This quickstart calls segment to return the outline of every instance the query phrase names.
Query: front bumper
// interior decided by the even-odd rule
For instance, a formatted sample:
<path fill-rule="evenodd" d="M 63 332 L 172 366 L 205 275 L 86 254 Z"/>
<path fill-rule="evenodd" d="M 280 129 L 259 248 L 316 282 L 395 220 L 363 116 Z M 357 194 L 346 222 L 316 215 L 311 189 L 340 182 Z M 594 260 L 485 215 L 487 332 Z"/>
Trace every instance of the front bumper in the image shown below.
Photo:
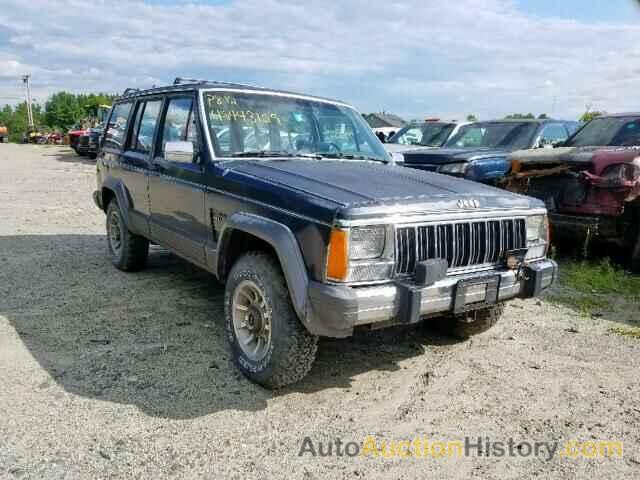
<path fill-rule="evenodd" d="M 596 215 L 591 216 L 553 213 L 549 213 L 549 219 L 552 232 L 552 238 L 559 237 L 564 237 L 575 238 L 575 236 L 595 238 L 596 237 L 609 238 L 618 236 L 617 225 L 617 218 L 608 216 Z"/>
<path fill-rule="evenodd" d="M 426 318 L 461 311 L 485 308 L 489 305 L 517 297 L 528 298 L 537 296 L 555 282 L 558 266 L 553 260 L 545 259 L 529 264 L 518 271 L 505 269 L 449 276 L 429 286 L 420 286 L 401 281 L 379 286 L 363 287 L 336 286 L 313 282 L 309 284 L 309 295 L 310 307 L 304 323 L 313 334 L 335 337 L 346 337 L 352 334 L 355 327 L 363 325 L 390 324 L 411 324 Z M 475 281 L 487 278 L 487 288 L 479 288 L 473 285 Z"/>

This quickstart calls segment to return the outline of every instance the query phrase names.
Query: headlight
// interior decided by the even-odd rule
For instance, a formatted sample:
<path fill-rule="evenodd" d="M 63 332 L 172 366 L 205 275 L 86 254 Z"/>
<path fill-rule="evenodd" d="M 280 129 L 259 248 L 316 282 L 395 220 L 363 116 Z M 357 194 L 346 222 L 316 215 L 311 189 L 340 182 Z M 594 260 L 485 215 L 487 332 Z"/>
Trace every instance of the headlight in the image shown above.
<path fill-rule="evenodd" d="M 527 232 L 527 243 L 537 243 L 541 241 L 547 241 L 548 226 L 547 217 L 544 215 L 537 215 L 528 217 L 526 222 Z"/>
<path fill-rule="evenodd" d="M 393 235 L 391 227 L 381 226 L 369 226 L 365 227 L 357 227 L 350 230 L 344 229 L 332 229 L 327 255 L 326 276 L 327 280 L 339 282 L 365 282 L 386 280 L 390 278 L 393 270 Z"/>
<path fill-rule="evenodd" d="M 527 249 L 528 248 L 526 260 L 530 260 L 544 257 L 546 255 L 548 246 L 548 234 L 549 232 L 548 219 L 546 215 L 535 215 L 527 218 L 526 223 Z"/>
<path fill-rule="evenodd" d="M 395 163 L 404 163 L 404 156 L 402 153 L 396 152 L 391 153 L 392 159 Z"/>
<path fill-rule="evenodd" d="M 627 163 L 609 166 L 603 171 L 602 177 L 614 184 L 623 184 L 626 182 L 635 182 L 640 176 L 640 167 L 634 162 L 632 163 Z"/>
<path fill-rule="evenodd" d="M 350 233 L 349 252 L 349 256 L 350 260 L 359 260 L 376 258 L 382 255 L 385 245 L 386 229 L 381 225 L 376 227 L 365 227 L 353 228 Z"/>
<path fill-rule="evenodd" d="M 453 174 L 457 174 L 464 175 L 469 165 L 469 162 L 463 162 L 459 163 L 452 163 L 441 166 L 438 170 L 439 173 Z"/>

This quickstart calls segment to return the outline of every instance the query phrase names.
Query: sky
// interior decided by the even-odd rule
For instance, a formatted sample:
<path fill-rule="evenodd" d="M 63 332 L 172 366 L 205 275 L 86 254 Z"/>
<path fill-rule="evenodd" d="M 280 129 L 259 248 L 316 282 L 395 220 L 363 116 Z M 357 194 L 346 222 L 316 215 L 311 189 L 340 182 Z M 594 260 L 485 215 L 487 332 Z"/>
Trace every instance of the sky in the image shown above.
<path fill-rule="evenodd" d="M 0 104 L 19 102 L 23 95 L 21 75 L 32 74 L 32 96 L 41 104 L 55 91 L 90 92 L 121 92 L 127 87 L 146 87 L 171 83 L 176 76 L 212 79 L 253 84 L 340 99 L 364 112 L 390 111 L 409 119 L 432 117 L 461 120 L 471 113 L 483 119 L 497 118 L 516 112 L 552 115 L 557 118 L 575 119 L 587 108 L 612 112 L 640 110 L 638 82 L 640 71 L 640 4 L 638 0 L 412 0 L 374 2 L 370 0 L 314 1 L 254 0 L 130 0 L 106 1 L 0 0 Z"/>

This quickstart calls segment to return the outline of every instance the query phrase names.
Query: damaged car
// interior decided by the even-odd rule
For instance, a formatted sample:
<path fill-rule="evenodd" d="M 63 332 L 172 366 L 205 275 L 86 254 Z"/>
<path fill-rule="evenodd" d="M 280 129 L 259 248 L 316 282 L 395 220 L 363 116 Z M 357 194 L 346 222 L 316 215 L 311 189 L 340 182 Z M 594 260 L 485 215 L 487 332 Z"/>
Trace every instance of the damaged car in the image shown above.
<path fill-rule="evenodd" d="M 499 184 L 509 172 L 511 167 L 508 157 L 509 153 L 517 150 L 550 147 L 566 140 L 570 134 L 571 123 L 576 123 L 545 119 L 521 119 L 515 120 L 505 119 L 470 123 L 462 126 L 446 143 L 443 148 L 430 149 L 420 148 L 393 154 L 395 161 L 407 167 L 457 176 L 493 185 Z"/>
<path fill-rule="evenodd" d="M 536 197 L 544 201 L 549 211 L 554 234 L 561 237 L 581 238 L 586 248 L 592 239 L 614 243 L 630 249 L 632 270 L 640 273 L 640 113 L 599 116 L 588 123 L 558 148 L 535 151 L 517 151 L 510 156 L 512 171 L 507 180 L 506 189 Z"/>
<path fill-rule="evenodd" d="M 547 211 L 540 200 L 456 178 L 409 169 L 393 164 L 377 137 L 355 109 L 342 101 L 222 82 L 177 79 L 172 86 L 127 91 L 115 103 L 98 152 L 96 204 L 106 214 L 107 252 L 116 269 L 133 272 L 144 267 L 151 243 L 159 244 L 224 281 L 224 330 L 236 365 L 248 378 L 273 389 L 301 380 L 311 369 L 321 337 L 349 337 L 357 330 L 413 324 L 438 317 L 454 336 L 465 338 L 489 328 L 499 320 L 506 300 L 535 297 L 552 284 L 557 276 L 557 264 L 546 257 L 548 241 Z"/>

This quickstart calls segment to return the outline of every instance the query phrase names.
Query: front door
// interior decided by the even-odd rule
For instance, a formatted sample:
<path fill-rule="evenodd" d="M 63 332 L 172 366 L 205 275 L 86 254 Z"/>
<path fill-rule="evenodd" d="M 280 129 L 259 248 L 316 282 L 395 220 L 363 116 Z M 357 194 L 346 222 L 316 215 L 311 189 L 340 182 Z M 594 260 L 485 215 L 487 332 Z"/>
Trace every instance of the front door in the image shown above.
<path fill-rule="evenodd" d="M 155 152 L 153 172 L 150 177 L 151 236 L 186 257 L 201 265 L 205 263 L 204 246 L 209 235 L 204 206 L 203 167 L 198 154 L 200 147 L 197 124 L 197 110 L 193 95 L 170 96 L 166 99 Z M 172 157 L 165 152 L 167 142 L 191 142 L 194 154 L 188 157 Z"/>

